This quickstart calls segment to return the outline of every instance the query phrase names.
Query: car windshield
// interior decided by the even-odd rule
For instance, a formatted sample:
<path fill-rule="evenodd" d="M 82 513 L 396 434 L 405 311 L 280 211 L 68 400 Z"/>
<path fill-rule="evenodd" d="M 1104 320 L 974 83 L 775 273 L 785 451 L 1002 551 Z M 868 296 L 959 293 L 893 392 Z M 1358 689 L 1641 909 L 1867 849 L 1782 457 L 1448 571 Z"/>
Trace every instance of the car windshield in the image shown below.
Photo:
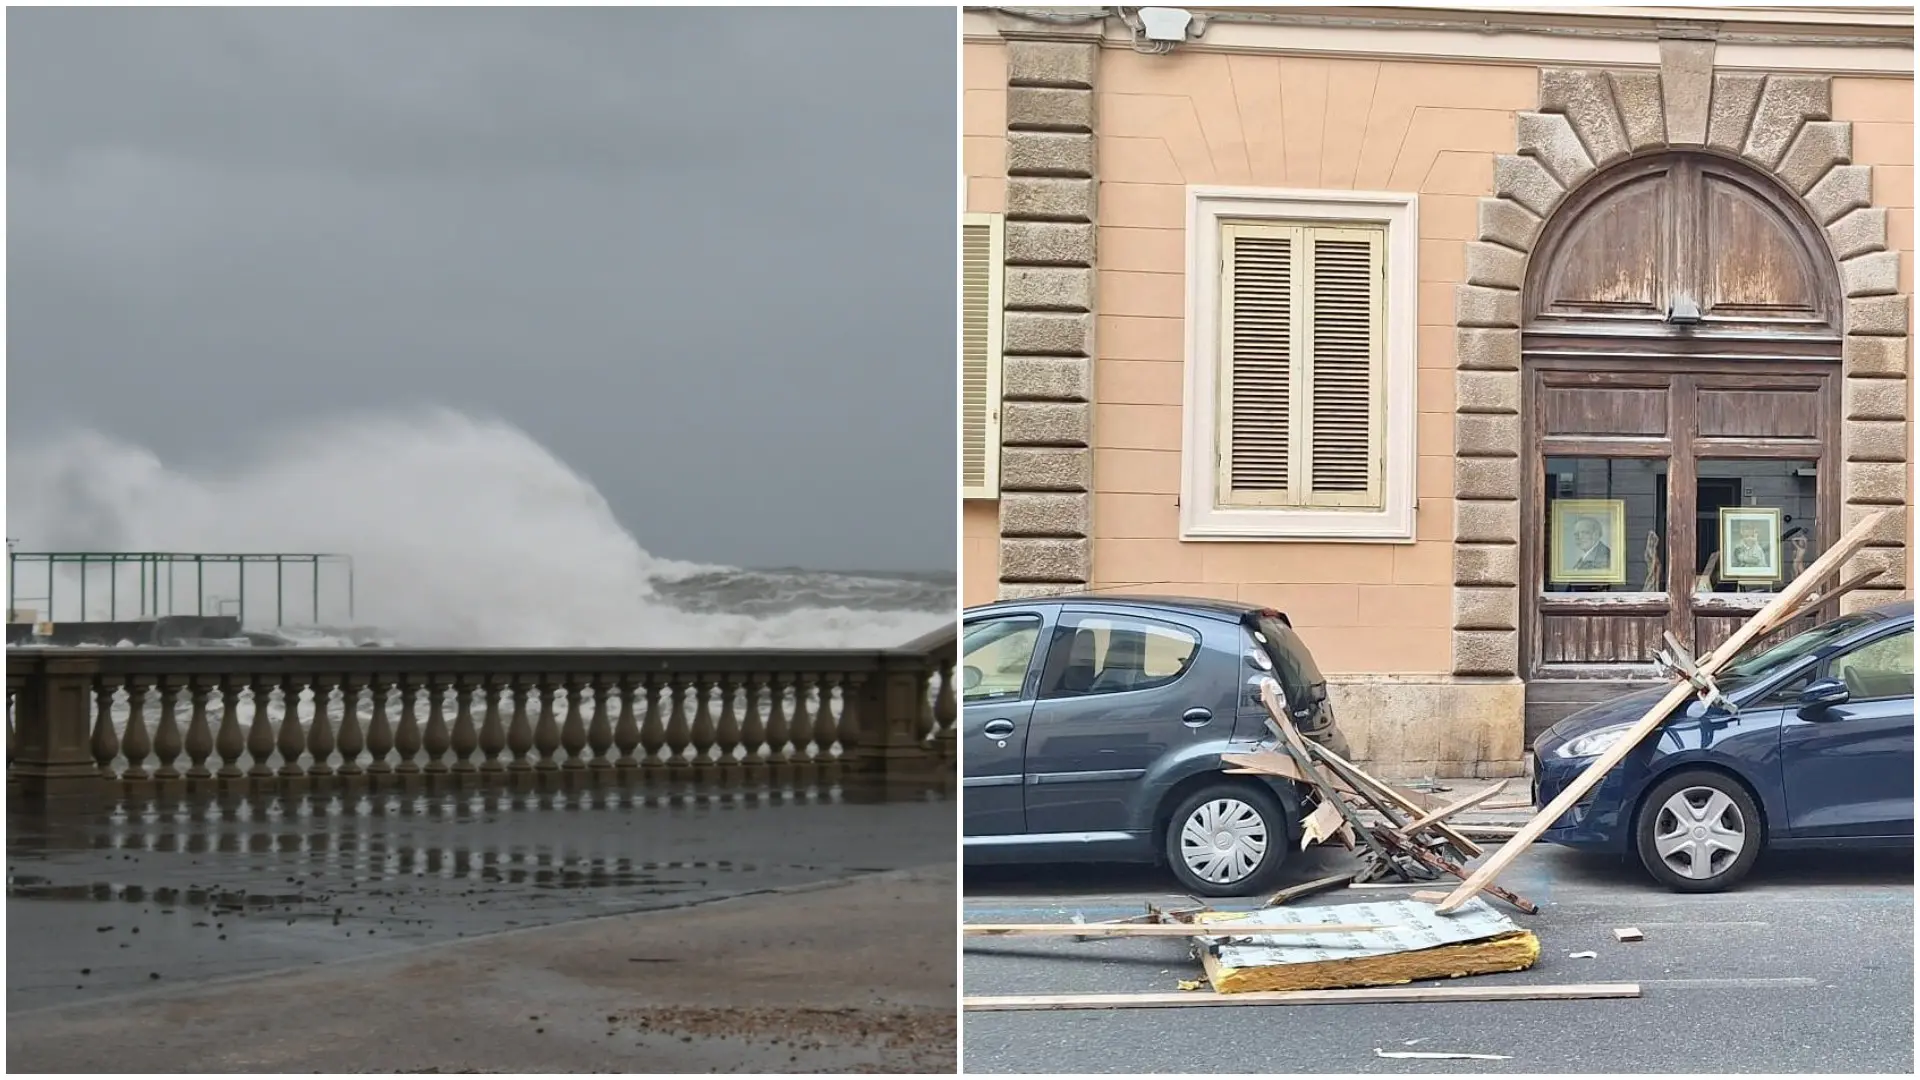
<path fill-rule="evenodd" d="M 1826 644 L 1879 620 L 1879 616 L 1869 613 L 1858 613 L 1838 618 L 1764 649 L 1755 644 L 1749 644 L 1721 672 L 1717 680 L 1723 688 L 1759 677 L 1811 654 Z"/>

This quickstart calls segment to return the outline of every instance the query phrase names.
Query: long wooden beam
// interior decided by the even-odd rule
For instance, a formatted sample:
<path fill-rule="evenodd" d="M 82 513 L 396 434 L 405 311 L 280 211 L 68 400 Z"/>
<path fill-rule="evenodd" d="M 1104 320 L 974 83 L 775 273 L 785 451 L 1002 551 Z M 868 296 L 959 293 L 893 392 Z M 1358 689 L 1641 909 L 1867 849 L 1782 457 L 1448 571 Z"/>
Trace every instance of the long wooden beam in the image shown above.
<path fill-rule="evenodd" d="M 962 923 L 965 935 L 1016 936 L 1130 936 L 1153 937 L 1260 937 L 1284 935 L 1373 931 L 1390 928 L 1377 924 L 1303 924 L 1269 925 L 1231 920 L 1189 924 L 1146 924 Z"/>
<path fill-rule="evenodd" d="M 1454 912 L 1484 889 L 1565 813 L 1570 810 L 1667 718 L 1671 711 L 1697 692 L 1689 682 L 1679 681 L 1616 742 L 1501 846 L 1435 909 L 1442 913 Z M 1698 661 L 1696 670 L 1709 678 L 1749 643 L 1779 624 L 1780 616 L 1794 610 L 1828 575 L 1832 574 L 1863 544 L 1890 511 L 1883 511 L 1867 516 L 1729 637 L 1726 642 Z"/>
<path fill-rule="evenodd" d="M 1574 1000 L 1639 997 L 1641 992 L 1637 983 L 1598 983 L 1590 984 L 1481 986 L 1407 986 L 1297 991 L 1257 991 L 1234 993 L 1189 992 L 1177 993 L 964 996 L 963 1007 L 968 1011 L 1071 1010 L 1380 1003 L 1477 1002 L 1536 1000 Z"/>

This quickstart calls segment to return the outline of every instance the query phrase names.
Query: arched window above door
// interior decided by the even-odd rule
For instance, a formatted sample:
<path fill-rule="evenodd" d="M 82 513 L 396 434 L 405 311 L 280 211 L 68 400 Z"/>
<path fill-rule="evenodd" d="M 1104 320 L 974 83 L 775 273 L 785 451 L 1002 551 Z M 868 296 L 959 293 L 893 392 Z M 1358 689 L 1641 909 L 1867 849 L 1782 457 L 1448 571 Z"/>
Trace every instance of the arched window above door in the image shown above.
<path fill-rule="evenodd" d="M 1822 234 L 1790 193 L 1743 163 L 1704 152 L 1671 152 L 1627 161 L 1591 179 L 1556 209 L 1531 257 L 1524 290 L 1525 330 L 1542 341 L 1602 335 L 1672 342 L 1765 339 L 1802 345 L 1839 344 L 1843 314 L 1838 275 Z"/>

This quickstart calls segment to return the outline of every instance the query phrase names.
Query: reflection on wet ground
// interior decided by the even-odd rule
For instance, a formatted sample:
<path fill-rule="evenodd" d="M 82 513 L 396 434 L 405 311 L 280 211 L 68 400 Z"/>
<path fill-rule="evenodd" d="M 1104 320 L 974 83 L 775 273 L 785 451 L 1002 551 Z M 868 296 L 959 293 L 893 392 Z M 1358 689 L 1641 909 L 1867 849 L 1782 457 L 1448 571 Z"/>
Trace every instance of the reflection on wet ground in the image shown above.
<path fill-rule="evenodd" d="M 594 916 L 675 906 L 863 873 L 949 861 L 954 857 L 954 804 L 935 795 L 880 804 L 848 802 L 832 789 L 707 795 L 598 791 L 567 795 L 483 794 L 128 804 L 86 816 L 7 815 L 7 1004 L 9 1012 L 108 997 L 133 989 L 304 966 L 449 940 Z"/>

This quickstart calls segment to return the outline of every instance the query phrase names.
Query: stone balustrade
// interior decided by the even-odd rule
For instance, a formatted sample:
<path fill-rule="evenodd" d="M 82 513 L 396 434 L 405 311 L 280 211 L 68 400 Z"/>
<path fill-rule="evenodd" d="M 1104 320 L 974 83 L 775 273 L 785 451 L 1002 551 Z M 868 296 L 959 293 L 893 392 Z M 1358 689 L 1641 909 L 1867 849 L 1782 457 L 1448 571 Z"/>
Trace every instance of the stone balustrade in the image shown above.
<path fill-rule="evenodd" d="M 290 794 L 499 786 L 534 792 L 627 783 L 759 788 L 873 783 L 951 785 L 955 769 L 955 631 L 947 627 L 898 649 L 881 651 L 743 650 L 739 651 L 322 649 L 8 648 L 8 797 L 40 802 L 63 795 Z"/>

